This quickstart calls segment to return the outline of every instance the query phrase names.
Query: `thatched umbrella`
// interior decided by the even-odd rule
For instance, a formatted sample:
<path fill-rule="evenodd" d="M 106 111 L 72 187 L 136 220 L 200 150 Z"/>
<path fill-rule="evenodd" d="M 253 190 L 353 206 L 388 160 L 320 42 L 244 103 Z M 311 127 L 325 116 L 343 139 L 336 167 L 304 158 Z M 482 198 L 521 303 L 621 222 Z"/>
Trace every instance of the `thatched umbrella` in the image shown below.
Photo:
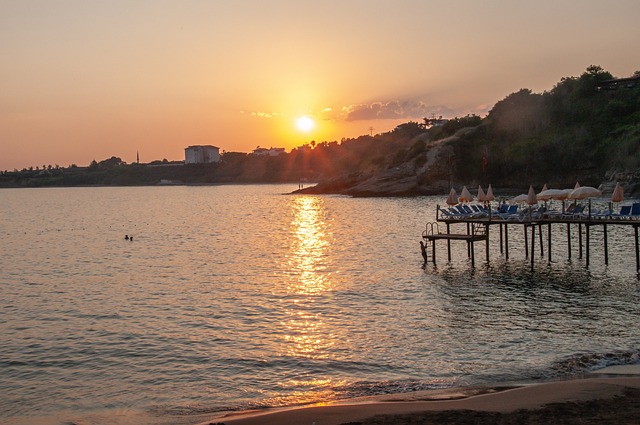
<path fill-rule="evenodd" d="M 617 182 L 611 198 L 612 203 L 613 202 L 622 202 L 624 199 L 624 191 L 622 187 L 623 186 L 620 186 L 619 182 Z"/>
<path fill-rule="evenodd" d="M 449 195 L 446 200 L 446 203 L 451 206 L 456 205 L 458 202 L 458 197 L 457 193 L 453 187 L 452 187 L 450 191 Z"/>
<path fill-rule="evenodd" d="M 486 200 L 489 202 L 493 201 L 495 199 L 492 188 L 491 184 L 489 184 L 488 189 L 486 195 Z"/>
<path fill-rule="evenodd" d="M 527 202 L 530 206 L 538 203 L 537 197 L 535 191 L 531 185 L 530 187 L 527 196 Z"/>
<path fill-rule="evenodd" d="M 480 202 L 485 202 L 487 201 L 485 192 L 483 190 L 481 186 L 479 184 L 478 188 L 477 201 Z"/>
<path fill-rule="evenodd" d="M 462 202 L 469 202 L 473 201 L 473 197 L 466 187 L 467 186 L 463 186 L 463 189 L 460 196 L 459 201 Z"/>

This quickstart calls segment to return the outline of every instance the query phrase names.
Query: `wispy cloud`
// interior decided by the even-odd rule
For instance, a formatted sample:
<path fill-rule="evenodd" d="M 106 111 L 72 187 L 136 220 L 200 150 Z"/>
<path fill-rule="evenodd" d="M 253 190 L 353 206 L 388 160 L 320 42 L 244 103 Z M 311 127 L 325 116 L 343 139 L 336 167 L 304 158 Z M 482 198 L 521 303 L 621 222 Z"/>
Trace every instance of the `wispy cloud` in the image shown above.
<path fill-rule="evenodd" d="M 326 107 L 318 111 L 309 111 L 309 115 L 318 120 L 335 121 L 335 122 L 344 121 L 348 122 L 370 120 L 404 119 L 411 120 L 421 120 L 426 117 L 437 116 L 451 117 L 467 112 L 440 105 L 428 105 L 425 101 L 407 100 L 391 100 L 389 101 L 379 101 L 368 103 L 352 104 L 347 106 L 331 107 Z M 283 118 L 287 117 L 287 113 L 277 112 L 270 112 L 241 110 L 239 113 L 253 117 L 267 119 Z M 483 104 L 478 108 L 482 109 Z"/>
<path fill-rule="evenodd" d="M 259 111 L 247 111 L 241 110 L 240 113 L 260 118 L 272 118 L 285 116 L 285 114 L 276 112 L 270 112 L 270 113 Z"/>
<path fill-rule="evenodd" d="M 337 121 L 382 120 L 391 119 L 421 119 L 429 116 L 436 115 L 450 116 L 456 112 L 452 109 L 444 106 L 429 105 L 423 101 L 405 100 L 393 100 L 389 101 L 381 101 L 369 103 L 354 104 L 342 107 L 338 109 L 327 108 L 322 111 L 322 115 L 325 119 L 329 119 Z"/>

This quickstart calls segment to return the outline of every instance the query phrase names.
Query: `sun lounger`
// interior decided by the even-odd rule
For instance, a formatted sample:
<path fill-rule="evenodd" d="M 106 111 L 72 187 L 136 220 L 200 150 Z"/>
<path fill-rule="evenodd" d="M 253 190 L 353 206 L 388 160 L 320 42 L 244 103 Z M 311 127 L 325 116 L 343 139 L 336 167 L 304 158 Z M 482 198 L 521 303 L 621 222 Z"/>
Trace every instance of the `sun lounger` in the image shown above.
<path fill-rule="evenodd" d="M 626 219 L 630 218 L 632 207 L 631 205 L 624 205 L 626 206 L 621 206 L 619 213 L 614 213 L 610 214 L 610 218 L 617 219 Z"/>
<path fill-rule="evenodd" d="M 506 210 L 506 211 L 502 213 L 498 213 L 497 216 L 503 220 L 518 220 L 519 215 L 518 212 L 518 205 L 510 205 Z"/>
<path fill-rule="evenodd" d="M 571 204 L 567 209 L 561 216 L 561 218 L 566 219 L 578 219 L 586 217 L 583 213 L 584 207 L 583 205 L 579 205 Z"/>
<path fill-rule="evenodd" d="M 640 203 L 633 203 L 632 206 L 630 216 L 633 219 L 640 219 Z"/>
<path fill-rule="evenodd" d="M 459 214 L 458 213 L 446 208 L 441 208 L 439 209 L 440 213 L 440 217 L 444 219 L 457 219 Z"/>

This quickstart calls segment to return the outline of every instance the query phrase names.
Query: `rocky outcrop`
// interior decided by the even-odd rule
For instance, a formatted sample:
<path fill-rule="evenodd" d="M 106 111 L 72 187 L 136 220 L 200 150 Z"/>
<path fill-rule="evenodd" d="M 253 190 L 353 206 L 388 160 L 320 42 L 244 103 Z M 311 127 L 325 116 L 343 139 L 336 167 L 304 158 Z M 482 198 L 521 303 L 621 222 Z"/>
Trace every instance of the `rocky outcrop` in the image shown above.
<path fill-rule="evenodd" d="M 453 152 L 450 142 L 457 140 L 461 136 L 473 131 L 472 127 L 461 130 L 453 136 L 435 141 L 430 141 L 419 136 L 413 143 L 421 142 L 425 144 L 424 156 L 411 159 L 407 162 L 372 173 L 355 173 L 345 176 L 341 176 L 320 182 L 318 185 L 300 190 L 293 193 L 320 194 L 324 193 L 343 194 L 355 197 L 392 197 L 447 194 L 453 177 L 451 160 Z"/>

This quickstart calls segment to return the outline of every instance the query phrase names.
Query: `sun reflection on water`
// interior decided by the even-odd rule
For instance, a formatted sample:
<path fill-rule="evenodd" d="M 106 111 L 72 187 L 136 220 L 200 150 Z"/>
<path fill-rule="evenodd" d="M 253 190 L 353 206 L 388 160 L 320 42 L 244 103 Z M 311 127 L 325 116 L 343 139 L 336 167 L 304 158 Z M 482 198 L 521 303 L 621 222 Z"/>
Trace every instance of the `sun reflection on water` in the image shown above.
<path fill-rule="evenodd" d="M 291 253 L 288 265 L 291 273 L 289 292 L 293 294 L 301 294 L 306 295 L 321 294 L 331 289 L 330 275 L 327 271 L 329 240 L 327 228 L 326 212 L 322 198 L 313 197 L 295 197 L 292 205 L 293 217 L 291 225 L 293 236 L 291 246 Z"/>
<path fill-rule="evenodd" d="M 287 278 L 283 300 L 285 319 L 281 322 L 283 335 L 282 351 L 284 356 L 314 360 L 324 360 L 332 357 L 331 350 L 335 343 L 334 337 L 326 318 L 327 309 L 331 306 L 331 292 L 333 288 L 330 251 L 331 245 L 330 223 L 327 217 L 327 211 L 322 198 L 305 196 L 292 198 L 291 208 L 292 218 L 290 225 L 290 247 L 287 264 Z M 280 384 L 289 389 L 287 398 L 294 397 L 297 403 L 319 402 L 318 394 L 323 394 L 324 398 L 330 398 L 328 393 L 335 384 L 331 379 L 321 379 L 311 376 L 306 379 L 295 378 Z"/>

